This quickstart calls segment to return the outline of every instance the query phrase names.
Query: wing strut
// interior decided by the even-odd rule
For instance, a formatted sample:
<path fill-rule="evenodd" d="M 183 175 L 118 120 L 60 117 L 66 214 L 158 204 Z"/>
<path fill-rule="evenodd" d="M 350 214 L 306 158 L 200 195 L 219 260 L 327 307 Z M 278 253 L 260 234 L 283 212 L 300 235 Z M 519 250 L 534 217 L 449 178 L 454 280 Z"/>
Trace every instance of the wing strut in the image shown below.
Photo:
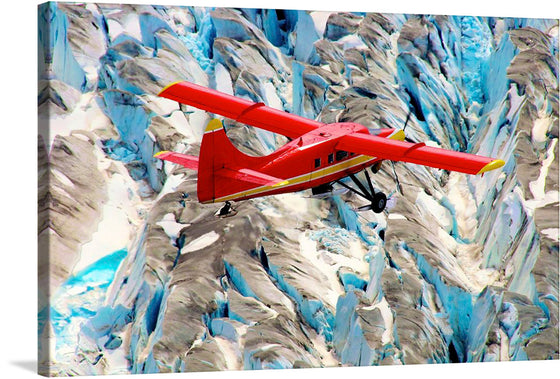
<path fill-rule="evenodd" d="M 376 192 L 373 187 L 369 173 L 365 169 L 365 173 L 370 190 L 369 191 L 353 173 L 348 175 L 350 178 L 359 189 L 358 190 L 346 184 L 340 180 L 336 180 L 336 182 L 350 191 L 355 193 L 361 197 L 369 201 L 369 204 L 360 207 L 355 210 L 359 211 L 372 210 L 376 213 L 381 213 L 385 208 L 387 201 L 386 195 L 380 191 Z"/>

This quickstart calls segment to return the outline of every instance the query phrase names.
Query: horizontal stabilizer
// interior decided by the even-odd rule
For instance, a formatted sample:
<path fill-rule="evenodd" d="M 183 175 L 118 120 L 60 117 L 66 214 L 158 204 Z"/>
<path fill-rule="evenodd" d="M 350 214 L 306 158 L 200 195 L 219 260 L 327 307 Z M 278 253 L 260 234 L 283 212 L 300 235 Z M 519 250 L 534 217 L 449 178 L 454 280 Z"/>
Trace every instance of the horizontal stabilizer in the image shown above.
<path fill-rule="evenodd" d="M 503 166 L 505 161 L 488 157 L 460 152 L 427 146 L 423 143 L 416 144 L 389 138 L 385 138 L 367 134 L 358 133 L 354 133 L 342 137 L 336 147 L 338 149 L 388 160 L 409 162 L 427 166 L 470 174 L 480 174 Z"/>
<path fill-rule="evenodd" d="M 216 175 L 228 178 L 247 182 L 252 183 L 258 185 L 264 185 L 273 187 L 277 187 L 288 183 L 287 181 L 265 174 L 261 173 L 257 171 L 245 168 L 236 169 L 228 168 L 223 168 L 216 171 Z"/>
<path fill-rule="evenodd" d="M 194 156 L 187 155 L 179 153 L 166 151 L 162 151 L 155 154 L 154 157 L 159 159 L 168 161 L 179 164 L 189 169 L 198 170 L 198 165 L 199 161 L 198 157 Z"/>

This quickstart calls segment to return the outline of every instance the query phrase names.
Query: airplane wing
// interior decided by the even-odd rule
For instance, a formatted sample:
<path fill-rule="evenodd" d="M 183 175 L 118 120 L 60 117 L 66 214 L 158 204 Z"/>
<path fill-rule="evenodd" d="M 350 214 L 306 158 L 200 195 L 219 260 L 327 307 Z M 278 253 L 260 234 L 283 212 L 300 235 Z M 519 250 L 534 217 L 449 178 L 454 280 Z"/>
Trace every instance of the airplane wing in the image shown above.
<path fill-rule="evenodd" d="M 286 184 L 288 183 L 282 179 L 278 178 L 265 174 L 261 173 L 257 171 L 245 168 L 235 169 L 227 168 L 223 168 L 216 171 L 215 175 L 219 176 L 223 176 L 230 179 L 234 179 L 252 183 L 260 185 L 267 185 L 273 187 L 275 187 Z"/>
<path fill-rule="evenodd" d="M 336 149 L 343 150 L 369 156 L 396 161 L 403 161 L 427 166 L 470 174 L 480 174 L 504 166 L 503 160 L 482 156 L 427 146 L 423 143 L 412 143 L 361 133 L 352 133 L 341 138 L 336 146 Z"/>
<path fill-rule="evenodd" d="M 323 123 L 295 115 L 269 107 L 261 103 L 256 103 L 188 82 L 183 81 L 173 83 L 165 87 L 159 94 L 160 96 L 210 112 L 218 114 L 242 123 L 284 135 L 290 138 L 294 139 L 308 132 L 324 125 Z"/>
<path fill-rule="evenodd" d="M 153 156 L 159 159 L 170 161 L 174 163 L 180 164 L 185 167 L 194 170 L 198 170 L 198 164 L 199 160 L 198 157 L 192 156 L 187 155 L 179 153 L 166 151 L 160 151 Z"/>

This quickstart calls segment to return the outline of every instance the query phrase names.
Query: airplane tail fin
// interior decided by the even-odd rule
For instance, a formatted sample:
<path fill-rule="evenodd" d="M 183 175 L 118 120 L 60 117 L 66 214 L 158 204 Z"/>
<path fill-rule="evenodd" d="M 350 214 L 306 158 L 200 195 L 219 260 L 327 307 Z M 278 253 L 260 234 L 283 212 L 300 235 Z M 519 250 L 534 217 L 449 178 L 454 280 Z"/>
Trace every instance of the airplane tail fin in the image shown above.
<path fill-rule="evenodd" d="M 201 203 L 221 202 L 228 200 L 234 200 L 238 194 L 246 192 L 254 188 L 265 185 L 274 185 L 282 181 L 281 180 L 258 172 L 251 169 L 266 161 L 261 157 L 255 157 L 249 156 L 238 150 L 231 142 L 226 134 L 221 121 L 213 118 L 208 124 L 204 133 L 201 145 L 198 168 L 198 181 L 197 186 L 198 198 Z"/>

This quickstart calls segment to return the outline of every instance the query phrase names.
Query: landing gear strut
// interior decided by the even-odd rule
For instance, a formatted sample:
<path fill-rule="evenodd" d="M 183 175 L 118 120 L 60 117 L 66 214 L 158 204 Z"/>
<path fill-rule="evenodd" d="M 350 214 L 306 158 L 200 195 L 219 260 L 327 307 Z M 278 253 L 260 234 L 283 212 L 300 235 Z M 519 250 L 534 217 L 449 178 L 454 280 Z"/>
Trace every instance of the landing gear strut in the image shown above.
<path fill-rule="evenodd" d="M 385 194 L 381 192 L 376 192 L 373 187 L 368 171 L 364 170 L 368 185 L 369 189 L 362 183 L 358 180 L 354 174 L 350 174 L 349 176 L 354 183 L 359 189 L 359 190 L 351 187 L 339 180 L 336 182 L 344 187 L 371 202 L 370 204 L 360 207 L 356 210 L 360 211 L 371 210 L 376 213 L 381 213 L 385 209 L 387 202 L 387 198 Z"/>

